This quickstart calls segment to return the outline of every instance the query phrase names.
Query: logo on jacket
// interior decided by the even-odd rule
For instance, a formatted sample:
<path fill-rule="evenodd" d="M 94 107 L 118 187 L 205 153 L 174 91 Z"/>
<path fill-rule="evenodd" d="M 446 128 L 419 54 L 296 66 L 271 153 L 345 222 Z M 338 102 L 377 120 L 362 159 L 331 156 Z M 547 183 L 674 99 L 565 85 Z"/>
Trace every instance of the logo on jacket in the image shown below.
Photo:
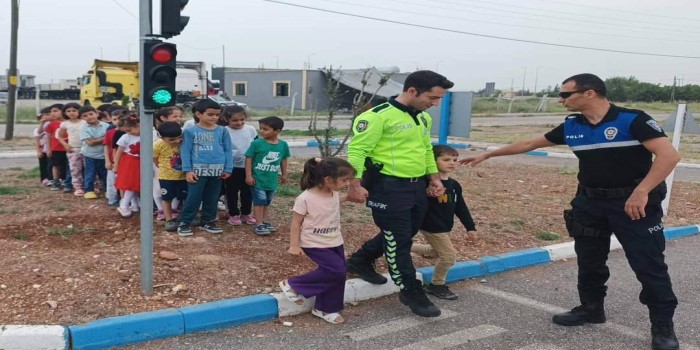
<path fill-rule="evenodd" d="M 618 129 L 615 127 L 609 127 L 604 130 L 604 132 L 605 138 L 608 140 L 613 140 L 616 136 L 618 133 Z"/>
<path fill-rule="evenodd" d="M 362 132 L 366 130 L 368 126 L 368 121 L 364 120 L 360 120 L 356 126 L 356 131 L 358 132 Z"/>
<path fill-rule="evenodd" d="M 646 121 L 646 125 L 647 124 L 651 127 L 658 132 L 663 132 L 663 130 L 656 120 L 651 119 L 651 120 Z"/>

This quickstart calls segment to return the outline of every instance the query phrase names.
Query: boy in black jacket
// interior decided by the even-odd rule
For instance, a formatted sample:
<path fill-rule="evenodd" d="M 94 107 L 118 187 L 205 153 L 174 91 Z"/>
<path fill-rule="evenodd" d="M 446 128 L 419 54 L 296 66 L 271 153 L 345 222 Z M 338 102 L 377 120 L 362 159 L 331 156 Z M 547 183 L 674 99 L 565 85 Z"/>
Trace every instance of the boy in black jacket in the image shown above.
<path fill-rule="evenodd" d="M 477 235 L 474 221 L 462 195 L 462 188 L 458 182 L 447 175 L 454 171 L 458 163 L 458 152 L 452 147 L 437 144 L 433 149 L 440 177 L 446 192 L 440 197 L 428 197 L 428 209 L 420 231 L 430 245 L 418 244 L 413 244 L 411 252 L 428 257 L 438 256 L 439 260 L 434 270 L 432 281 L 424 287 L 427 293 L 443 299 L 454 300 L 459 298 L 445 285 L 447 272 L 454 264 L 456 260 L 456 251 L 450 239 L 450 233 L 454 225 L 454 216 L 456 215 L 467 229 L 467 233 L 470 239 L 476 239 Z"/>

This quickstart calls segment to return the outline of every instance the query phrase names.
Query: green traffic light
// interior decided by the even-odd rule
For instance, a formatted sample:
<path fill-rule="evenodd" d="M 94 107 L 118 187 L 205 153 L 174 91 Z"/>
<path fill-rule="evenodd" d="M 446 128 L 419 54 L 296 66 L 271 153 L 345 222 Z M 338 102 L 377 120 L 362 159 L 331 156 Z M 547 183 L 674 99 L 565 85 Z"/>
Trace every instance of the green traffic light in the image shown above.
<path fill-rule="evenodd" d="M 173 98 L 171 92 L 165 89 L 158 89 L 153 92 L 151 97 L 153 101 L 157 104 L 161 105 L 165 105 L 171 102 Z"/>

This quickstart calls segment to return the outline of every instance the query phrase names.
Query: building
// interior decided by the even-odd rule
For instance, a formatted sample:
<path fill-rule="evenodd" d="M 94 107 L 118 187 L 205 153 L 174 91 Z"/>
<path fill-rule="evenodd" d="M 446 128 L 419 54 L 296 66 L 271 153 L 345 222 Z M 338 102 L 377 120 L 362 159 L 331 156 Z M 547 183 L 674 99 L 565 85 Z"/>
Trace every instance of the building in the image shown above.
<path fill-rule="evenodd" d="M 485 86 L 484 95 L 485 96 L 493 96 L 495 93 L 495 82 L 487 82 Z"/>
<path fill-rule="evenodd" d="M 212 80 L 219 80 L 221 89 L 233 99 L 245 103 L 253 108 L 270 109 L 280 108 L 323 111 L 328 108 L 328 98 L 325 94 L 328 80 L 323 69 L 314 70 L 300 69 L 262 69 L 218 67 L 212 69 Z M 395 73 L 382 71 L 375 68 L 339 70 L 332 80 L 340 83 L 339 94 L 340 98 L 339 109 L 350 111 L 352 104 L 352 99 L 362 88 L 365 79 L 365 92 L 372 93 L 376 92 L 377 100 L 387 99 L 391 96 L 398 95 L 402 89 L 402 84 L 390 78 L 385 85 L 379 88 L 380 79 L 386 75 Z M 406 79 L 404 75 L 402 81 Z"/>

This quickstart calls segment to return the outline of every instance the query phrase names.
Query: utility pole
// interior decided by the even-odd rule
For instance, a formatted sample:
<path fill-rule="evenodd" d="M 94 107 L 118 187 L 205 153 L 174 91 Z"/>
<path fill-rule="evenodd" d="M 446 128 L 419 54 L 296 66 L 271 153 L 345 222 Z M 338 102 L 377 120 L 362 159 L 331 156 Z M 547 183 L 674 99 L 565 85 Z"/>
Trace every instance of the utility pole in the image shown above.
<path fill-rule="evenodd" d="M 525 84 L 527 71 L 527 67 L 522 67 L 524 71 L 523 76 L 523 80 L 522 87 L 521 96 L 524 96 L 525 94 Z"/>
<path fill-rule="evenodd" d="M 543 66 L 537 66 L 536 71 L 534 86 L 534 93 L 537 94 L 538 90 L 537 92 L 538 76 L 540 68 L 543 68 Z"/>
<path fill-rule="evenodd" d="M 5 140 L 9 141 L 13 139 L 15 118 L 15 111 L 17 92 L 17 86 L 19 79 L 17 71 L 17 48 L 18 28 L 19 6 L 19 0 L 11 0 L 11 32 L 10 55 L 10 65 L 7 76 L 8 86 L 8 93 L 7 114 L 5 134 Z"/>
<path fill-rule="evenodd" d="M 225 60 L 225 45 L 222 45 L 222 68 L 226 69 L 224 68 L 226 67 Z"/>
<path fill-rule="evenodd" d="M 676 82 L 676 76 L 674 76 L 672 89 L 671 94 L 671 102 L 675 102 L 675 98 Z"/>

